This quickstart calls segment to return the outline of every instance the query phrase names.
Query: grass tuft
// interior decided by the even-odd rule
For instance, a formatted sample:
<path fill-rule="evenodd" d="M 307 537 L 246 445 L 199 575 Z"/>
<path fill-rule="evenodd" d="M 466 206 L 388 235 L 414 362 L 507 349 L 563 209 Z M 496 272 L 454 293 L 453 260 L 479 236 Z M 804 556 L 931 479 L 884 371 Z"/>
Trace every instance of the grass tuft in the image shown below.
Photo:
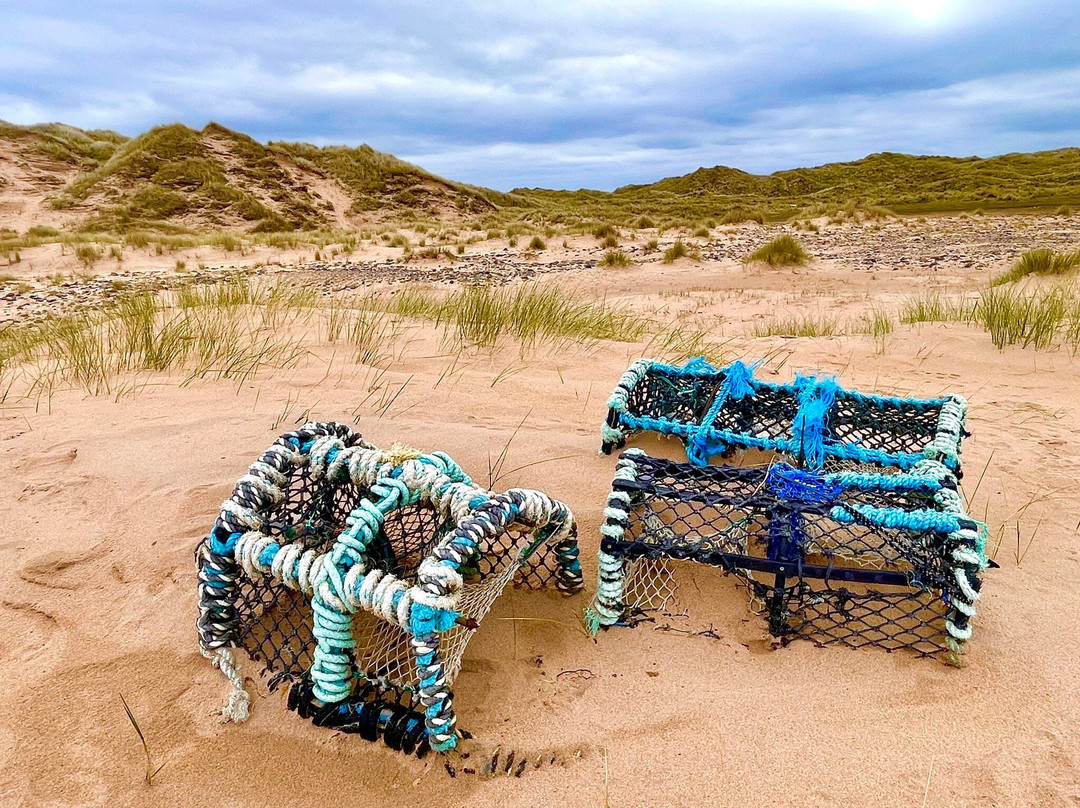
<path fill-rule="evenodd" d="M 769 242 L 746 257 L 745 262 L 762 262 L 767 264 L 771 267 L 777 267 L 804 264 L 810 257 L 796 239 L 789 235 L 783 235 Z"/>
<path fill-rule="evenodd" d="M 720 220 L 720 224 L 725 225 L 738 224 L 748 222 L 764 223 L 764 215 L 758 210 L 750 210 L 743 208 L 734 208 L 724 213 Z"/>
<path fill-rule="evenodd" d="M 764 322 L 755 324 L 753 331 L 754 337 L 823 337 L 836 336 L 843 333 L 838 319 L 821 314 L 822 315 L 794 315 L 786 317 L 775 317 Z"/>
<path fill-rule="evenodd" d="M 421 287 L 407 287 L 398 292 L 388 301 L 373 296 L 367 299 L 366 305 L 387 310 L 398 315 L 433 320 L 446 326 L 447 334 L 460 342 L 482 346 L 492 346 L 505 336 L 517 338 L 525 349 L 544 344 L 556 344 L 566 340 L 586 341 L 599 339 L 634 341 L 645 333 L 649 324 L 644 318 L 599 302 L 589 301 L 555 286 L 531 284 L 513 289 L 483 285 L 466 286 L 442 298 Z"/>
<path fill-rule="evenodd" d="M 1080 249 L 1067 252 L 1059 252 L 1046 248 L 1039 248 L 1024 253 L 1014 266 L 1005 272 L 994 277 L 991 281 L 991 286 L 998 286 L 1019 280 L 1030 275 L 1060 275 L 1065 274 L 1080 265 Z"/>
<path fill-rule="evenodd" d="M 681 258 L 689 257 L 695 260 L 700 260 L 701 254 L 695 249 L 690 249 L 681 239 L 677 239 L 671 247 L 664 251 L 662 262 L 665 264 L 669 264 Z"/>
<path fill-rule="evenodd" d="M 632 263 L 626 253 L 620 250 L 609 250 L 604 256 L 601 262 L 602 266 L 611 267 L 626 267 Z"/>
<path fill-rule="evenodd" d="M 1058 287 L 1042 290 L 1029 290 L 1000 286 L 990 288 L 981 294 L 973 315 L 975 320 L 990 333 L 994 345 L 1000 349 L 1008 345 L 1020 344 L 1024 347 L 1032 346 L 1037 349 L 1045 349 L 1054 345 L 1060 335 L 1064 335 L 1065 342 L 1071 344 L 1075 353 L 1080 332 L 1080 299 L 1074 287 Z"/>
<path fill-rule="evenodd" d="M 972 303 L 962 298 L 948 296 L 937 289 L 905 300 L 900 309 L 899 318 L 902 323 L 909 324 L 928 322 L 964 322 L 971 319 Z"/>

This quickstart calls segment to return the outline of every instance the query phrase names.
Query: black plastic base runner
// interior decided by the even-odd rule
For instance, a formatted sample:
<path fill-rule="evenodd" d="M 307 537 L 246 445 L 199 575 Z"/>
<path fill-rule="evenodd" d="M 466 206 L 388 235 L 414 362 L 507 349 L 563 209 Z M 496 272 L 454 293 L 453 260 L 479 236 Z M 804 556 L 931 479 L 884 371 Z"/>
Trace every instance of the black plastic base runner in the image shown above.
<path fill-rule="evenodd" d="M 749 570 L 772 574 L 841 582 L 910 587 L 914 585 L 912 576 L 907 573 L 858 568 L 811 565 L 796 561 L 771 560 L 766 558 L 714 551 L 680 553 L 672 550 L 658 553 L 656 545 L 634 541 L 621 541 L 605 538 L 600 545 L 603 552 L 621 558 L 634 559 L 643 557 L 682 560 L 688 559 L 721 568 L 729 572 L 737 570 Z"/>
<path fill-rule="evenodd" d="M 314 725 L 356 735 L 368 741 L 376 741 L 381 737 L 386 745 L 392 749 L 422 758 L 429 750 L 423 713 L 399 703 L 379 698 L 370 687 L 359 696 L 336 704 L 322 705 L 313 702 L 310 681 L 306 678 L 293 684 L 288 696 L 288 708 L 311 720 Z"/>

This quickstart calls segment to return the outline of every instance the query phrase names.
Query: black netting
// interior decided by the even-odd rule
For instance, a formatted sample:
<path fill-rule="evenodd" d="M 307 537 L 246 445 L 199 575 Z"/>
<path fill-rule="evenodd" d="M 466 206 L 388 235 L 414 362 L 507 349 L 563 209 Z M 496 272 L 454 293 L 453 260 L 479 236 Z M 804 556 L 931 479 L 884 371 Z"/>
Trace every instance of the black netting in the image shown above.
<path fill-rule="evenodd" d="M 776 439 L 788 437 L 798 409 L 798 395 L 790 389 L 782 387 L 761 386 L 756 388 L 753 395 L 725 401 L 710 426 L 717 429 Z"/>
<path fill-rule="evenodd" d="M 623 416 L 657 419 L 684 430 L 704 427 L 747 437 L 749 446 L 760 440 L 778 441 L 792 439 L 805 386 L 813 380 L 784 385 L 755 382 L 752 395 L 727 398 L 709 422 L 704 421 L 727 375 L 721 370 L 705 374 L 681 374 L 666 366 L 655 365 L 647 369 L 628 394 L 624 411 L 610 410 L 607 423 L 611 427 L 627 429 Z M 844 444 L 876 452 L 918 455 L 936 435 L 942 408 L 938 404 L 864 395 L 838 387 L 823 422 L 825 446 Z M 851 461 L 826 460 L 832 468 L 854 466 Z M 802 462 L 802 450 L 796 446 L 793 460 Z M 881 464 L 881 457 L 863 462 Z M 613 444 L 605 442 L 604 450 L 609 452 Z M 737 437 L 732 448 L 739 448 Z"/>
<path fill-rule="evenodd" d="M 674 373 L 660 366 L 653 366 L 631 391 L 627 401 L 627 411 L 633 414 L 674 420 L 687 423 L 698 423 L 705 415 L 712 400 L 723 379 L 721 375 L 707 376 L 694 376 Z"/>
<path fill-rule="evenodd" d="M 272 691 L 283 681 L 296 681 L 311 667 L 314 642 L 311 631 L 312 613 L 308 599 L 301 593 L 266 579 L 241 576 L 238 585 L 236 607 L 239 623 L 236 632 L 236 644 L 243 649 L 254 659 L 261 661 L 269 678 L 269 686 Z"/>
<path fill-rule="evenodd" d="M 358 500 L 361 493 L 349 479 L 336 479 L 332 484 L 324 480 L 315 481 L 311 479 L 309 467 L 303 466 L 294 471 L 285 490 L 285 499 L 265 515 L 266 521 L 263 531 L 268 535 L 286 542 L 302 540 L 306 548 L 328 549 L 345 525 L 346 519 Z"/>
<path fill-rule="evenodd" d="M 938 653 L 947 646 L 943 623 L 946 606 L 938 592 L 879 586 L 859 592 L 855 585 L 830 587 L 819 581 L 808 581 L 801 587 L 792 587 L 786 606 L 786 621 L 791 628 L 791 635 L 811 640 L 819 644 L 839 643 L 851 646 L 872 645 L 890 650 L 905 648 L 927 655 Z"/>
<path fill-rule="evenodd" d="M 238 580 L 235 605 L 238 622 L 234 641 L 253 658 L 263 663 L 272 691 L 284 680 L 297 680 L 311 665 L 314 642 L 311 632 L 312 614 L 307 598 L 301 593 L 262 577 L 253 578 L 241 573 Z M 346 523 L 346 519 L 359 498 L 359 489 L 348 479 L 312 481 L 309 467 L 303 466 L 293 471 L 286 487 L 284 499 L 265 515 L 266 521 L 262 531 L 283 543 L 301 541 L 305 548 L 323 552 L 329 550 Z"/>
<path fill-rule="evenodd" d="M 415 576 L 420 563 L 450 526 L 449 522 L 441 519 L 436 509 L 425 502 L 393 510 L 386 514 L 382 528 L 368 548 L 368 557 L 371 565 L 390 573 L 410 584 L 415 583 Z"/>
<path fill-rule="evenodd" d="M 767 619 L 770 633 L 782 642 L 801 637 L 822 644 L 873 645 L 890 649 L 909 648 L 925 655 L 946 649 L 944 624 L 954 583 L 947 534 L 936 531 L 882 527 L 858 516 L 857 505 L 908 510 L 937 508 L 930 494 L 917 492 L 834 490 L 823 500 L 793 498 L 790 491 L 778 489 L 769 469 L 719 466 L 699 467 L 634 454 L 635 481 L 616 480 L 614 487 L 631 495 L 623 539 L 604 538 L 602 550 L 615 557 L 686 560 L 717 566 L 741 580 L 750 590 L 755 608 Z M 851 517 L 852 523 L 839 518 L 834 508 Z M 640 581 L 636 591 L 648 590 Z"/>
<path fill-rule="evenodd" d="M 864 448 L 889 452 L 918 453 L 935 435 L 940 414 L 940 408 L 899 401 L 846 395 L 841 392 L 837 397 L 828 417 L 828 428 L 832 439 L 838 442 L 858 445 Z"/>

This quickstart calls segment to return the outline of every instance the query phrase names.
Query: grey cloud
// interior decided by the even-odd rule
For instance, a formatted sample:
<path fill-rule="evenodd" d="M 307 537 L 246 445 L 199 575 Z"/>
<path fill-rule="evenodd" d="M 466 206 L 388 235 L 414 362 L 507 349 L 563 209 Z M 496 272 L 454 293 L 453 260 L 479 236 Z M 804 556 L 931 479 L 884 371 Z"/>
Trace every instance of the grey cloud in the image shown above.
<path fill-rule="evenodd" d="M 232 3 L 142 4 L 138 14 L 104 3 L 44 2 L 32 14 L 0 10 L 0 27 L 14 33 L 0 42 L 0 118 L 26 123 L 46 119 L 133 132 L 176 119 L 197 126 L 212 118 L 260 138 L 372 144 L 457 179 L 503 188 L 538 185 L 609 188 L 723 163 L 758 172 L 853 157 L 880 150 L 968 154 L 1075 145 L 1080 124 L 1080 13 L 1069 4 L 994 0 L 762 0 L 758 2 L 537 2 L 446 4 L 372 2 L 345 11 L 341 4 Z"/>

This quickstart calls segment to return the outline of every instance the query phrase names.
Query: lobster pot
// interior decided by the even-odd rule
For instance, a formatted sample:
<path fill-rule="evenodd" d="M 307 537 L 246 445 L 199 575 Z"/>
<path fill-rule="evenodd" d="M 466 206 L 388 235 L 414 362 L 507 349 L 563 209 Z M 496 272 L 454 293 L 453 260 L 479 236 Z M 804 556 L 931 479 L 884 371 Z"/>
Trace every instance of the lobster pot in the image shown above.
<path fill-rule="evenodd" d="M 537 589 L 552 585 L 568 595 L 581 589 L 575 526 L 566 506 L 535 491 L 515 490 L 497 495 L 476 486 L 447 455 L 381 450 L 364 443 L 357 434 L 339 424 L 312 424 L 282 437 L 242 477 L 210 536 L 199 546 L 200 640 L 204 652 L 225 670 L 217 656 L 239 646 L 263 666 L 271 690 L 288 683 L 288 706 L 319 724 L 366 737 L 408 752 L 453 749 L 458 737 L 450 687 L 470 638 L 507 584 Z"/>
<path fill-rule="evenodd" d="M 763 617 L 770 635 L 781 645 L 802 637 L 817 643 L 904 649 L 953 661 L 964 652 L 986 562 L 978 525 L 964 514 L 953 474 L 939 462 L 924 460 L 908 473 L 810 472 L 784 464 L 752 468 L 694 465 L 649 457 L 635 449 L 620 456 L 602 531 L 598 592 L 590 613 L 594 627 L 630 622 L 662 607 L 677 590 L 673 570 L 683 560 L 714 566 L 735 577 L 750 592 L 751 607 Z"/>
<path fill-rule="evenodd" d="M 703 466 L 718 456 L 727 457 L 738 450 L 760 450 L 777 455 L 800 467 L 828 471 L 853 470 L 907 470 L 923 459 L 935 459 L 959 476 L 961 447 L 967 403 L 959 396 L 922 400 L 867 395 L 841 387 L 830 377 L 798 376 L 791 384 L 775 384 L 753 378 L 753 367 L 739 361 L 719 371 L 700 358 L 680 367 L 639 359 L 625 372 L 608 402 L 610 411 L 602 429 L 604 453 L 623 446 L 629 437 L 644 430 L 678 437 L 685 443 L 689 462 Z"/>

